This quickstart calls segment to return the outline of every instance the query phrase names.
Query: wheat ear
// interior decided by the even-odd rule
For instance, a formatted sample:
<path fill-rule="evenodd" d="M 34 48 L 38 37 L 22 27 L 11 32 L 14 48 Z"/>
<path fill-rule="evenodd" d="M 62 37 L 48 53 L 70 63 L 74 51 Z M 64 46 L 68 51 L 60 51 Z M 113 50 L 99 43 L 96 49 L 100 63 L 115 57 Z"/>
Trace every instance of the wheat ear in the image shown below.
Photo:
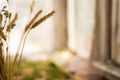
<path fill-rule="evenodd" d="M 10 23 L 8 25 L 6 31 L 9 32 L 11 31 L 11 28 L 12 30 L 15 25 L 15 23 L 18 18 L 18 13 L 16 13 L 14 17 Z"/>
<path fill-rule="evenodd" d="M 31 26 L 37 18 L 42 12 L 42 10 L 39 10 L 35 15 L 26 26 L 24 32 L 24 33 L 28 31 L 29 30 Z"/>
<path fill-rule="evenodd" d="M 50 17 L 54 15 L 53 14 L 56 12 L 54 11 L 52 11 L 46 15 L 45 16 L 41 18 L 32 25 L 31 29 L 35 28 L 40 24 Z"/>

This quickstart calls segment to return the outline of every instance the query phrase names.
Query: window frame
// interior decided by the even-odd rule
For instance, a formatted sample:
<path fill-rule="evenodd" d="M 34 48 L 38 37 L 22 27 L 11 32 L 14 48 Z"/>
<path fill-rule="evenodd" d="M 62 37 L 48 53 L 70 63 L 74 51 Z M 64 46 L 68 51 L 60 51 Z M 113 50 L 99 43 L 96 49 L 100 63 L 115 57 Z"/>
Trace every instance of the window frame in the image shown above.
<path fill-rule="evenodd" d="M 96 23 L 95 34 L 97 35 L 94 35 L 94 43 L 95 41 L 93 48 L 93 53 L 95 54 L 94 56 L 94 60 L 93 64 L 99 69 L 103 72 L 105 72 L 105 77 L 107 74 L 115 76 L 120 79 L 120 64 L 116 63 L 117 62 L 113 59 L 113 55 L 116 54 L 117 54 L 116 49 L 116 42 L 115 38 L 116 39 L 115 35 L 116 35 L 115 33 L 116 27 L 118 23 L 117 22 L 117 17 L 116 12 L 117 14 L 117 8 L 116 8 L 118 3 L 116 2 L 119 0 L 97 0 L 96 7 Z M 114 79 L 117 80 L 119 79 Z M 113 71 L 114 69 L 114 73 Z"/>

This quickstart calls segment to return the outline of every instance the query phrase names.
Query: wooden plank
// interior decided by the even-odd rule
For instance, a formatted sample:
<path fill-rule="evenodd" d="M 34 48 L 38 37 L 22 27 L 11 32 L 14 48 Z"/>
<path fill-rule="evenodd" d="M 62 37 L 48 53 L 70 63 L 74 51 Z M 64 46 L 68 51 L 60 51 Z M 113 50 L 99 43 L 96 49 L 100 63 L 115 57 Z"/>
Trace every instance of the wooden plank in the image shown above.
<path fill-rule="evenodd" d="M 115 58 L 117 63 L 120 64 L 120 7 L 119 3 L 120 5 L 120 0 L 118 0 L 118 16 L 117 21 L 118 19 L 117 24 L 117 34 L 115 35 L 117 35 L 116 39 L 117 37 L 116 43 L 117 51 L 116 49 L 116 54 Z"/>
<path fill-rule="evenodd" d="M 99 43 L 100 49 L 99 47 L 100 51 L 99 49 L 100 53 L 100 57 L 102 62 L 105 62 L 106 60 L 107 49 L 107 45 L 106 41 L 107 37 L 106 33 L 107 29 L 106 31 L 107 27 L 106 29 L 107 23 L 106 25 L 107 21 L 106 14 L 106 8 L 107 10 L 106 5 L 106 0 L 100 0 L 100 16 L 99 14 L 100 22 L 100 28 L 99 26 L 100 32 L 99 30 L 100 34 L 99 32 L 100 42 Z"/>
<path fill-rule="evenodd" d="M 107 73 L 117 77 L 120 78 L 120 69 L 112 65 L 110 65 L 98 62 L 94 62 L 93 65 L 99 69 Z"/>
<path fill-rule="evenodd" d="M 116 53 L 116 42 L 115 31 L 117 19 L 117 15 L 116 17 L 117 13 L 116 14 L 117 10 L 117 1 L 116 0 L 112 0 L 113 5 L 112 8 L 112 38 L 111 36 L 112 42 L 111 40 L 112 47 L 111 45 L 112 50 L 112 54 L 111 54 L 113 61 L 115 59 Z"/>

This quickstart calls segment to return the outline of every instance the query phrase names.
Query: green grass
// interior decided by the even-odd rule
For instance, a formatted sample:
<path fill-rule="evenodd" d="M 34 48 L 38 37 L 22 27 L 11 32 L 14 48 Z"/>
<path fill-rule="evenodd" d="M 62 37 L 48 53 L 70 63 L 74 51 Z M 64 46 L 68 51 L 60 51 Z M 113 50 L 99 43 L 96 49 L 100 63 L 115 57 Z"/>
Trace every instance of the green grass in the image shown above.
<path fill-rule="evenodd" d="M 60 68 L 55 65 L 54 63 L 47 61 L 35 61 L 37 62 L 32 61 L 22 60 L 22 61 L 19 67 L 17 69 L 16 68 L 15 75 L 17 75 L 22 77 L 22 80 L 33 80 L 38 79 L 53 80 L 65 80 L 72 79 L 73 80 L 72 77 L 72 75 L 71 74 L 64 71 Z"/>

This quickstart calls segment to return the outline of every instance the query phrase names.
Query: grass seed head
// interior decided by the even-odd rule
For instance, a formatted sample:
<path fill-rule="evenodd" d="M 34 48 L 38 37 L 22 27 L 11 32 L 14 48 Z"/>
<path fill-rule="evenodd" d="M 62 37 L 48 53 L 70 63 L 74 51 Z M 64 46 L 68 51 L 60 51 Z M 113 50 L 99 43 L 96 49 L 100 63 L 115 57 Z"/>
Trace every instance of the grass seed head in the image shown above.
<path fill-rule="evenodd" d="M 26 26 L 25 28 L 25 32 L 27 32 L 30 28 L 31 26 L 37 18 L 42 12 L 42 10 L 39 10 L 35 15 Z"/>
<path fill-rule="evenodd" d="M 5 40 L 6 42 L 6 36 L 2 30 L 1 28 L 0 30 L 0 34 L 1 38 Z"/>
<path fill-rule="evenodd" d="M 51 11 L 50 13 L 41 18 L 32 25 L 31 29 L 35 28 L 40 24 L 50 17 L 53 16 L 54 12 L 55 14 L 55 11 Z"/>
<path fill-rule="evenodd" d="M 8 25 L 6 31 L 9 32 L 11 31 L 11 28 L 12 30 L 15 25 L 15 23 L 18 18 L 18 14 L 16 13 L 14 17 L 10 23 Z"/>

